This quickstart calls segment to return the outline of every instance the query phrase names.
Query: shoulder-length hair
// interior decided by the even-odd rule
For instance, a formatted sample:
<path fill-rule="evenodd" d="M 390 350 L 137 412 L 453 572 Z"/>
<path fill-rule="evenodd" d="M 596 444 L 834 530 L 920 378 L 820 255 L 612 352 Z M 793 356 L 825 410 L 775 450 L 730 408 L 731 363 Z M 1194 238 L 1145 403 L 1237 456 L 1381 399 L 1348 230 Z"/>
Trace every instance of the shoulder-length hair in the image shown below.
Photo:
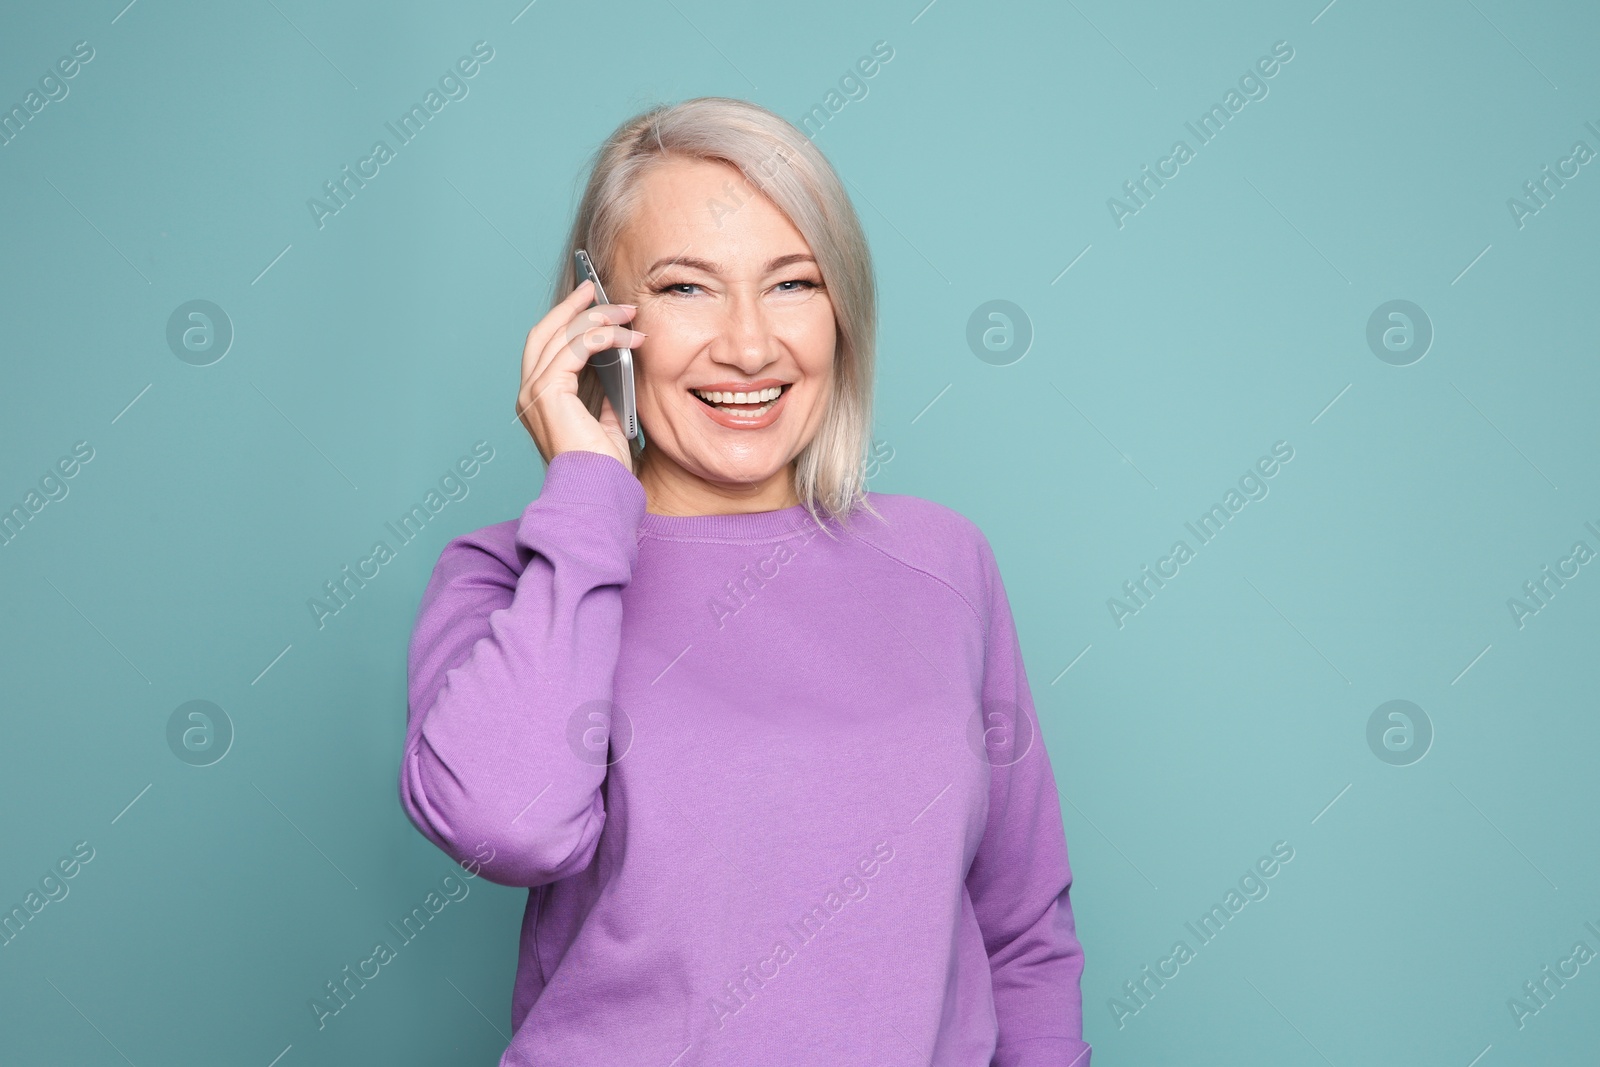
<path fill-rule="evenodd" d="M 727 163 L 742 172 L 747 182 L 786 216 L 810 246 L 831 299 L 837 330 L 832 394 L 814 438 L 797 457 L 793 489 L 812 517 L 828 530 L 818 511 L 843 524 L 857 507 L 877 515 L 866 495 L 865 453 L 871 436 L 876 320 L 876 292 L 869 247 L 851 202 L 833 167 L 803 132 L 775 113 L 747 101 L 721 97 L 701 97 L 648 110 L 622 123 L 589 160 L 589 177 L 560 262 L 551 298 L 552 307 L 577 286 L 573 252 L 586 248 L 601 277 L 607 277 L 620 234 L 639 199 L 641 178 L 671 157 Z M 598 419 L 604 388 L 592 367 L 579 373 L 579 397 Z M 629 443 L 636 472 L 643 446 L 637 437 Z M 730 215 L 741 200 L 721 205 Z"/>

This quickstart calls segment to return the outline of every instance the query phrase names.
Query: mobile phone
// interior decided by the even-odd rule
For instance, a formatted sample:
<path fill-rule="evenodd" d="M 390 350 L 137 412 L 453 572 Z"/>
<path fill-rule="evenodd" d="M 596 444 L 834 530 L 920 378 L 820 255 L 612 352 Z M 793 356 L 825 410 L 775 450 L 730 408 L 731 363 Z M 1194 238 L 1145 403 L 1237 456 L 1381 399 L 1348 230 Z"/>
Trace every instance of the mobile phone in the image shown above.
<path fill-rule="evenodd" d="M 638 436 L 632 353 L 628 348 L 612 348 L 593 354 L 587 364 L 596 370 L 625 435 L 630 441 Z M 610 303 L 586 250 L 580 249 L 575 252 L 576 271 L 579 284 L 586 278 L 593 283 L 595 300 L 593 304 Z"/>

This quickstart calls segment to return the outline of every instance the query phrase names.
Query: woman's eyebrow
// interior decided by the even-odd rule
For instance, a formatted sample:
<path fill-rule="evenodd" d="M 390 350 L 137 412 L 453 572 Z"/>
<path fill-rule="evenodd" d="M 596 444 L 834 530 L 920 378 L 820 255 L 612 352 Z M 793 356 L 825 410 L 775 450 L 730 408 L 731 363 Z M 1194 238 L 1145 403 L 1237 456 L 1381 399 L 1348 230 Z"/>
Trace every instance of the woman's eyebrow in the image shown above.
<path fill-rule="evenodd" d="M 645 277 L 653 277 L 658 271 L 674 265 L 702 271 L 709 274 L 720 275 L 723 269 L 718 265 L 696 257 L 686 256 L 663 257 L 650 266 L 645 273 Z M 792 253 L 777 257 L 767 263 L 763 273 L 767 273 L 795 263 L 804 262 L 815 262 L 815 258 L 808 254 Z"/>

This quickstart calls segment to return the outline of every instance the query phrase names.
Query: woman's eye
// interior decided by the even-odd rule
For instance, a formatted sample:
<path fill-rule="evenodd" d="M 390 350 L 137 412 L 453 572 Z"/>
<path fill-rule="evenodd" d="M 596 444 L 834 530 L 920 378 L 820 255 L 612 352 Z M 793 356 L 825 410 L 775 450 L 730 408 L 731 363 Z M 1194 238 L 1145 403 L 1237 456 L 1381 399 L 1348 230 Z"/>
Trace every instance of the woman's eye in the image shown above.
<path fill-rule="evenodd" d="M 779 283 L 774 287 L 776 291 L 783 293 L 792 293 L 820 289 L 819 283 L 808 279 L 794 279 Z M 695 283 L 671 283 L 654 288 L 654 293 L 687 296 L 696 294 L 687 290 L 703 291 L 702 287 Z"/>

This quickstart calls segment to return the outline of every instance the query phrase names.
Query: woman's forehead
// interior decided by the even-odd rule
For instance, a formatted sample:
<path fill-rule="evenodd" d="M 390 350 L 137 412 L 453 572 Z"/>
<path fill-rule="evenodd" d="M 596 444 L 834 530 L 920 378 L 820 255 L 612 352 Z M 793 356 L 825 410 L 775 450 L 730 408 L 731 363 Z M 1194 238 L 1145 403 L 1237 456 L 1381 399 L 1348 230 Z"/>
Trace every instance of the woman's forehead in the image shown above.
<path fill-rule="evenodd" d="M 789 219 L 773 204 L 754 190 L 736 168 L 712 161 L 672 161 L 642 177 L 637 207 L 618 235 L 617 261 L 639 272 L 673 261 L 691 262 L 699 269 L 716 266 L 735 271 L 759 270 L 777 256 L 810 255 L 811 249 Z"/>

